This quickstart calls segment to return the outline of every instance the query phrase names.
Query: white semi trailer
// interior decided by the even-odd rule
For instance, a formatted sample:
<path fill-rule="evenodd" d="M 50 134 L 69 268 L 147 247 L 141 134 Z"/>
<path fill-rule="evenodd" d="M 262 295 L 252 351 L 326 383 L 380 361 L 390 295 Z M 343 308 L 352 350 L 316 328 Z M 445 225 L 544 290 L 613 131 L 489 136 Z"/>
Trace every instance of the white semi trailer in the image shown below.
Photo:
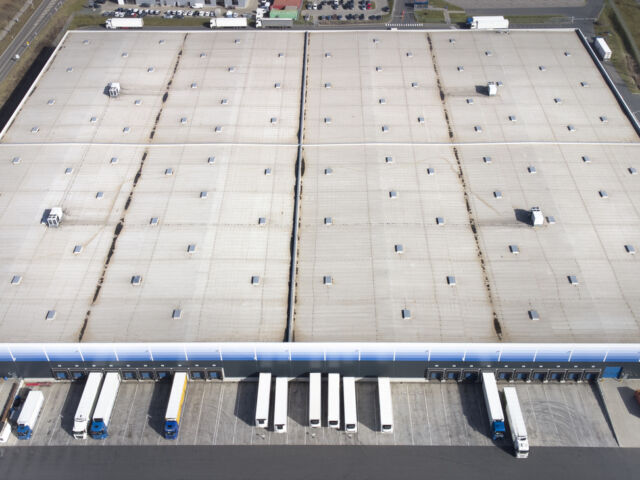
<path fill-rule="evenodd" d="M 105 377 L 94 413 L 93 419 L 90 428 L 90 435 L 96 439 L 105 439 L 108 435 L 108 429 L 113 409 L 118 392 L 121 380 L 120 376 L 118 372 L 108 372 Z"/>
<path fill-rule="evenodd" d="M 247 23 L 247 18 L 243 17 L 239 17 L 235 18 L 231 17 L 224 17 L 220 18 L 211 18 L 210 23 L 210 28 L 214 29 L 225 28 L 246 28 L 248 24 Z"/>
<path fill-rule="evenodd" d="M 121 18 L 115 17 L 107 19 L 105 25 L 107 29 L 135 29 L 144 27 L 144 22 L 142 18 L 136 17 L 131 17 Z"/>
<path fill-rule="evenodd" d="M 515 455 L 518 458 L 527 458 L 529 453 L 529 445 L 526 427 L 515 388 L 513 387 L 505 387 L 504 392 L 506 407 L 506 412 L 512 439 Z"/>
<path fill-rule="evenodd" d="M 493 440 L 504 437 L 505 433 L 504 416 L 501 404 L 499 393 L 496 382 L 494 372 L 482 372 L 482 383 L 489 423 Z"/>
<path fill-rule="evenodd" d="M 18 439 L 27 440 L 31 438 L 38 417 L 44 402 L 44 394 L 40 391 L 33 391 L 32 389 L 29 393 L 21 410 L 17 423 L 17 435 Z"/>
<path fill-rule="evenodd" d="M 475 16 L 467 18 L 467 26 L 471 29 L 485 30 L 500 29 L 509 29 L 509 20 L 504 18 L 503 16 Z"/>
<path fill-rule="evenodd" d="M 75 439 L 86 439 L 89 421 L 90 421 L 97 401 L 99 391 L 103 376 L 102 372 L 92 372 L 88 375 L 81 398 L 76 411 L 74 419 L 73 434 Z"/>
<path fill-rule="evenodd" d="M 596 37 L 594 43 L 594 47 L 597 53 L 601 60 L 607 60 L 611 58 L 612 52 L 605 40 L 601 37 Z"/>

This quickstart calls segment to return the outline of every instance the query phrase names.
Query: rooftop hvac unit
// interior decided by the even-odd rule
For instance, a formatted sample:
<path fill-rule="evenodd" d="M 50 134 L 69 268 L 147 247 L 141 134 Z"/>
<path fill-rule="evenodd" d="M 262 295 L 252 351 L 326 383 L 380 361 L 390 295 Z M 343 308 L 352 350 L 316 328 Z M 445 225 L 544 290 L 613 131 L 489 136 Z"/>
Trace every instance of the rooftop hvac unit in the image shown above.
<path fill-rule="evenodd" d="M 497 84 L 494 82 L 489 82 L 487 85 L 487 91 L 489 96 L 495 96 L 497 93 Z"/>
<path fill-rule="evenodd" d="M 120 84 L 117 82 L 112 82 L 107 85 L 107 89 L 109 97 L 116 97 L 119 95 L 120 91 Z"/>
<path fill-rule="evenodd" d="M 49 212 L 47 216 L 47 226 L 54 228 L 58 228 L 63 216 L 62 208 L 58 207 L 53 207 Z"/>
<path fill-rule="evenodd" d="M 531 218 L 533 226 L 539 226 L 543 225 L 544 221 L 544 218 L 542 213 L 539 207 L 532 207 L 531 210 Z"/>

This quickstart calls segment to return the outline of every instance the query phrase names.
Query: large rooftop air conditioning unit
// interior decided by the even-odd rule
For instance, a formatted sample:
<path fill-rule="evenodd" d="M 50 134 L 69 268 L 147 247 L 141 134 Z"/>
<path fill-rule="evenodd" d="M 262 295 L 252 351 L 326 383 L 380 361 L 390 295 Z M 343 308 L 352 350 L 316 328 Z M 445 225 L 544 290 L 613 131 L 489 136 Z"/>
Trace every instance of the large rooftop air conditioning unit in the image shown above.
<path fill-rule="evenodd" d="M 116 97 L 119 95 L 120 91 L 120 84 L 117 82 L 108 83 L 107 90 L 110 97 Z"/>
<path fill-rule="evenodd" d="M 47 217 L 47 226 L 53 228 L 58 228 L 63 216 L 62 208 L 58 207 L 53 207 L 50 211 Z"/>

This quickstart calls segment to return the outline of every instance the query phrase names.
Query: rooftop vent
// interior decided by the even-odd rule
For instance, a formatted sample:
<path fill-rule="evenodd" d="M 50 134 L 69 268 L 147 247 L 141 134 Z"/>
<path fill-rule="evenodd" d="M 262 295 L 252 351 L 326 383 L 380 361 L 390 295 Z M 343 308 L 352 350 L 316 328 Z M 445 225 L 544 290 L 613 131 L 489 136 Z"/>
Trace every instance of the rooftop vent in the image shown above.
<path fill-rule="evenodd" d="M 174 320 L 178 320 L 182 318 L 182 310 L 180 309 L 174 309 L 172 312 L 172 319 Z"/>
<path fill-rule="evenodd" d="M 573 132 L 575 131 L 575 127 L 573 125 L 569 124 L 568 126 L 567 124 L 567 129 L 569 132 Z"/>
<path fill-rule="evenodd" d="M 487 56 L 491 56 L 493 55 L 492 51 L 488 50 L 486 52 L 485 50 L 485 55 Z"/>
<path fill-rule="evenodd" d="M 60 224 L 63 217 L 62 207 L 53 207 L 49 212 L 47 216 L 47 227 L 57 228 Z"/>
<path fill-rule="evenodd" d="M 330 276 L 324 276 L 323 279 L 323 284 L 327 286 L 331 286 L 332 284 L 332 277 Z"/>
<path fill-rule="evenodd" d="M 324 85 L 324 88 L 328 89 L 332 88 L 332 84 L 330 82 L 326 82 Z"/>
<path fill-rule="evenodd" d="M 454 44 L 455 44 L 455 40 L 456 41 L 454 38 L 449 38 L 449 43 Z"/>
<path fill-rule="evenodd" d="M 152 67 L 148 67 L 147 72 L 150 73 L 154 72 L 154 67 L 150 66 Z"/>
<path fill-rule="evenodd" d="M 324 119 L 324 123 L 327 124 L 331 124 L 332 122 L 332 121 L 331 117 L 325 117 Z"/>
<path fill-rule="evenodd" d="M 403 249 L 403 245 L 401 244 L 396 244 L 394 248 L 395 253 L 400 254 L 402 254 L 404 250 Z"/>
<path fill-rule="evenodd" d="M 518 121 L 517 120 L 516 116 L 514 115 L 509 115 L 509 121 L 514 122 Z"/>
<path fill-rule="evenodd" d="M 18 285 L 21 283 L 22 279 L 22 277 L 18 275 L 14 275 L 11 280 L 11 285 Z"/>
<path fill-rule="evenodd" d="M 502 199 L 502 192 L 500 191 L 494 191 L 493 194 L 496 199 Z"/>
<path fill-rule="evenodd" d="M 227 105 L 228 103 L 228 99 L 226 98 L 222 98 L 220 103 L 222 104 L 220 105 Z"/>
<path fill-rule="evenodd" d="M 519 247 L 517 245 L 513 244 L 514 245 L 509 245 L 509 249 L 512 254 L 517 255 L 520 253 Z"/>
<path fill-rule="evenodd" d="M 418 87 L 418 83 L 416 82 L 412 82 L 411 85 L 412 88 L 416 88 Z"/>
<path fill-rule="evenodd" d="M 161 45 L 165 43 L 165 40 L 164 39 L 160 39 L 159 41 L 159 45 L 160 43 Z"/>
<path fill-rule="evenodd" d="M 21 163 L 21 158 L 19 157 L 13 157 L 12 162 L 13 165 L 17 165 Z"/>
<path fill-rule="evenodd" d="M 206 57 L 206 53 L 205 52 L 201 52 L 200 54 L 200 58 L 204 58 Z"/>
<path fill-rule="evenodd" d="M 326 175 L 332 175 L 333 173 L 333 169 L 329 167 L 327 168 L 325 168 L 324 173 Z"/>
<path fill-rule="evenodd" d="M 153 226 L 157 226 L 159 221 L 158 217 L 152 217 L 150 220 L 150 225 Z"/>
<path fill-rule="evenodd" d="M 557 97 L 555 99 L 554 97 L 554 102 L 557 104 L 561 104 L 563 102 L 561 98 Z"/>
<path fill-rule="evenodd" d="M 47 103 L 49 105 L 54 105 L 55 103 L 55 99 L 51 98 L 53 99 L 49 99 Z"/>
<path fill-rule="evenodd" d="M 420 124 L 424 124 L 425 122 L 425 118 L 423 116 L 419 116 L 418 119 L 418 123 Z"/>
<path fill-rule="evenodd" d="M 236 45 L 240 44 L 241 42 L 241 40 L 239 39 L 235 39 L 234 42 Z"/>
<path fill-rule="evenodd" d="M 90 118 L 90 123 L 96 123 L 97 119 L 98 118 L 94 116 Z"/>
<path fill-rule="evenodd" d="M 410 58 L 414 57 L 413 56 L 413 53 L 409 51 L 409 52 L 406 53 L 406 56 Z"/>
<path fill-rule="evenodd" d="M 73 172 L 73 168 L 71 167 L 67 167 L 66 169 L 65 167 L 65 172 L 63 172 L 67 175 L 71 174 Z"/>
<path fill-rule="evenodd" d="M 119 96 L 121 88 L 119 82 L 112 82 L 107 85 L 107 92 L 109 96 L 110 97 L 114 98 Z"/>
<path fill-rule="evenodd" d="M 191 89 L 197 89 L 197 82 L 193 82 L 192 84 L 191 82 Z"/>
<path fill-rule="evenodd" d="M 264 175 L 268 176 L 271 175 L 272 171 L 271 168 L 266 168 L 264 171 Z"/>
<path fill-rule="evenodd" d="M 174 172 L 173 168 L 166 168 L 164 172 L 164 175 L 167 176 L 171 176 L 175 173 Z"/>
<path fill-rule="evenodd" d="M 390 191 L 389 193 L 389 197 L 392 199 L 394 199 L 398 197 L 398 192 L 396 191 Z"/>
<path fill-rule="evenodd" d="M 194 244 L 189 244 L 187 248 L 187 253 L 191 254 L 195 252 L 196 250 L 196 245 Z"/>
<path fill-rule="evenodd" d="M 217 133 L 221 133 L 222 131 L 222 126 L 216 126 L 214 130 L 216 134 Z"/>
<path fill-rule="evenodd" d="M 402 309 L 401 313 L 402 319 L 407 320 L 411 319 L 411 311 L 407 309 Z"/>
<path fill-rule="evenodd" d="M 529 318 L 533 321 L 538 321 L 540 317 L 539 316 L 538 312 L 535 310 L 529 310 L 528 313 Z"/>
<path fill-rule="evenodd" d="M 546 71 L 546 67 L 543 65 L 541 65 L 538 67 L 540 71 Z"/>
<path fill-rule="evenodd" d="M 254 285 L 259 285 L 260 281 L 260 277 L 258 276 L 252 276 L 251 279 L 251 284 Z"/>
<path fill-rule="evenodd" d="M 532 174 L 536 174 L 537 172 L 535 166 L 528 166 L 527 169 L 528 173 Z"/>
<path fill-rule="evenodd" d="M 430 176 L 435 174 L 435 172 L 434 168 L 429 167 L 428 169 L 427 167 L 427 175 L 431 175 Z"/>
<path fill-rule="evenodd" d="M 382 67 L 380 66 L 376 66 L 375 68 L 376 72 L 378 72 L 382 71 Z"/>
<path fill-rule="evenodd" d="M 128 134 L 130 131 L 130 127 L 126 126 L 128 127 L 124 127 L 123 129 L 123 133 Z"/>
<path fill-rule="evenodd" d="M 38 126 L 34 126 L 33 128 L 32 126 L 31 133 L 37 133 L 39 132 L 39 128 Z"/>
<path fill-rule="evenodd" d="M 606 198 L 604 199 L 608 198 L 608 193 L 606 191 L 602 190 L 601 191 L 600 189 L 599 194 L 601 198 Z"/>
<path fill-rule="evenodd" d="M 637 169 L 633 167 L 629 167 L 628 170 L 628 172 L 632 175 L 637 175 Z"/>
<path fill-rule="evenodd" d="M 589 83 L 585 81 L 581 81 L 583 82 L 580 82 L 580 86 L 585 88 L 589 87 Z"/>
<path fill-rule="evenodd" d="M 624 246 L 626 247 L 625 248 L 626 252 L 632 255 L 635 255 L 636 251 L 633 245 L 628 244 Z"/>
<path fill-rule="evenodd" d="M 467 98 L 466 101 L 466 103 L 471 105 L 474 104 L 474 99 L 472 98 Z"/>
<path fill-rule="evenodd" d="M 460 65 L 458 66 L 457 67 L 457 71 L 461 72 L 464 71 L 464 66 Z"/>
<path fill-rule="evenodd" d="M 381 129 L 383 133 L 387 133 L 389 131 L 389 127 L 387 125 L 383 125 Z"/>
<path fill-rule="evenodd" d="M 450 286 L 455 286 L 456 284 L 456 280 L 455 276 L 447 276 L 447 284 Z"/>
<path fill-rule="evenodd" d="M 605 116 L 600 116 L 599 118 L 602 123 L 608 123 L 608 118 Z"/>
<path fill-rule="evenodd" d="M 332 56 L 331 52 L 325 52 L 324 56 L 326 57 L 324 58 L 331 58 Z"/>
<path fill-rule="evenodd" d="M 187 117 L 181 117 L 180 122 L 180 123 L 184 125 L 185 124 L 187 123 Z"/>
<path fill-rule="evenodd" d="M 95 198 L 98 199 L 102 199 L 104 196 L 104 192 L 100 191 L 99 190 L 96 194 Z"/>
<path fill-rule="evenodd" d="M 379 104 L 384 104 L 382 105 L 386 104 L 386 99 L 384 98 L 380 98 L 379 100 Z"/>
<path fill-rule="evenodd" d="M 128 57 L 128 52 L 122 52 L 121 57 L 126 58 Z"/>
<path fill-rule="evenodd" d="M 118 161 L 118 157 L 112 157 L 110 161 L 110 164 L 113 165 L 117 164 L 119 160 Z"/>
<path fill-rule="evenodd" d="M 277 118 L 275 117 L 271 117 L 270 119 L 270 123 L 273 124 L 277 124 Z"/>
<path fill-rule="evenodd" d="M 566 57 L 570 57 L 571 55 L 572 54 L 568 51 L 565 51 L 564 54 Z"/>
<path fill-rule="evenodd" d="M 491 164 L 492 162 L 492 158 L 489 156 L 483 156 L 483 162 L 486 164 Z"/>
<path fill-rule="evenodd" d="M 385 163 L 389 164 L 392 163 L 393 163 L 393 157 L 391 156 L 386 156 L 385 159 Z"/>
<path fill-rule="evenodd" d="M 215 164 L 215 156 L 209 156 L 208 159 L 208 164 L 211 165 Z"/>
<path fill-rule="evenodd" d="M 258 225 L 261 226 L 267 225 L 266 224 L 266 218 L 264 217 L 259 217 L 258 221 Z"/>
<path fill-rule="evenodd" d="M 140 99 L 136 99 L 134 102 L 134 105 L 137 106 L 141 105 L 142 101 Z"/>
<path fill-rule="evenodd" d="M 276 82 L 274 85 L 274 88 L 279 89 L 281 88 L 281 84 L 280 82 Z"/>
<path fill-rule="evenodd" d="M 135 275 L 131 277 L 131 283 L 133 286 L 137 286 L 141 284 L 142 280 L 142 277 L 139 275 Z"/>
<path fill-rule="evenodd" d="M 80 254 L 83 248 L 81 245 L 75 245 L 73 249 L 73 254 L 76 255 Z"/>
<path fill-rule="evenodd" d="M 445 225 L 445 221 L 444 217 L 436 217 L 436 223 L 438 226 L 442 226 Z"/>
<path fill-rule="evenodd" d="M 579 283 L 577 277 L 574 275 L 570 275 L 567 277 L 570 284 L 573 285 L 578 285 Z"/>
<path fill-rule="evenodd" d="M 332 225 L 332 217 L 324 217 L 324 225 Z"/>
<path fill-rule="evenodd" d="M 69 73 L 73 71 L 73 67 L 67 67 L 66 70 L 67 73 Z"/>
<path fill-rule="evenodd" d="M 208 192 L 206 191 L 201 191 L 200 194 L 200 199 L 206 199 L 208 196 Z"/>
<path fill-rule="evenodd" d="M 56 315 L 56 311 L 54 310 L 48 310 L 45 317 L 46 320 L 51 320 L 55 319 Z"/>
<path fill-rule="evenodd" d="M 473 127 L 475 128 L 474 129 L 476 133 L 482 133 L 482 127 L 478 125 L 477 125 Z"/>
<path fill-rule="evenodd" d="M 583 162 L 586 163 L 591 163 L 591 161 L 590 157 L 585 155 L 581 157 Z"/>
<path fill-rule="evenodd" d="M 547 223 L 552 225 L 556 223 L 555 217 L 553 216 L 548 216 L 547 219 Z"/>
<path fill-rule="evenodd" d="M 235 72 L 236 68 L 234 66 L 231 66 L 228 68 L 228 72 L 232 73 Z"/>
<path fill-rule="evenodd" d="M 278 54 L 278 58 L 283 58 L 285 56 L 283 52 L 279 52 Z"/>

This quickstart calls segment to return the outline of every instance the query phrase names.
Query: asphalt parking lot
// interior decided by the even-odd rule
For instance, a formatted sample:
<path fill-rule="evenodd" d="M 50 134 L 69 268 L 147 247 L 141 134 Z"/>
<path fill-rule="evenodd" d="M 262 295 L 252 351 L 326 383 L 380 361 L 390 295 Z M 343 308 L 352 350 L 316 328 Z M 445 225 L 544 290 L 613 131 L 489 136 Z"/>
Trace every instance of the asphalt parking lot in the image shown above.
<path fill-rule="evenodd" d="M 170 383 L 132 382 L 121 385 L 109 428 L 109 437 L 104 441 L 74 439 L 71 434 L 74 413 L 82 393 L 83 384 L 59 383 L 41 387 L 45 395 L 45 404 L 31 440 L 20 441 L 13 435 L 7 445 L 65 446 L 72 445 L 369 445 L 488 446 L 494 444 L 490 438 L 481 384 L 467 384 L 411 382 L 392 384 L 394 419 L 394 434 L 378 433 L 377 383 L 365 381 L 357 382 L 358 434 L 350 434 L 325 427 L 313 429 L 307 426 L 308 382 L 290 381 L 288 433 L 282 434 L 253 427 L 257 382 L 189 382 L 178 441 L 164 440 L 162 433 L 165 409 L 170 389 Z M 599 404 L 595 386 L 588 384 L 518 384 L 517 388 L 532 446 L 616 447 L 616 441 Z M 0 384 L 0 398 L 6 398 L 10 387 L 6 381 Z M 497 446 L 508 447 L 507 440 L 497 442 Z"/>

